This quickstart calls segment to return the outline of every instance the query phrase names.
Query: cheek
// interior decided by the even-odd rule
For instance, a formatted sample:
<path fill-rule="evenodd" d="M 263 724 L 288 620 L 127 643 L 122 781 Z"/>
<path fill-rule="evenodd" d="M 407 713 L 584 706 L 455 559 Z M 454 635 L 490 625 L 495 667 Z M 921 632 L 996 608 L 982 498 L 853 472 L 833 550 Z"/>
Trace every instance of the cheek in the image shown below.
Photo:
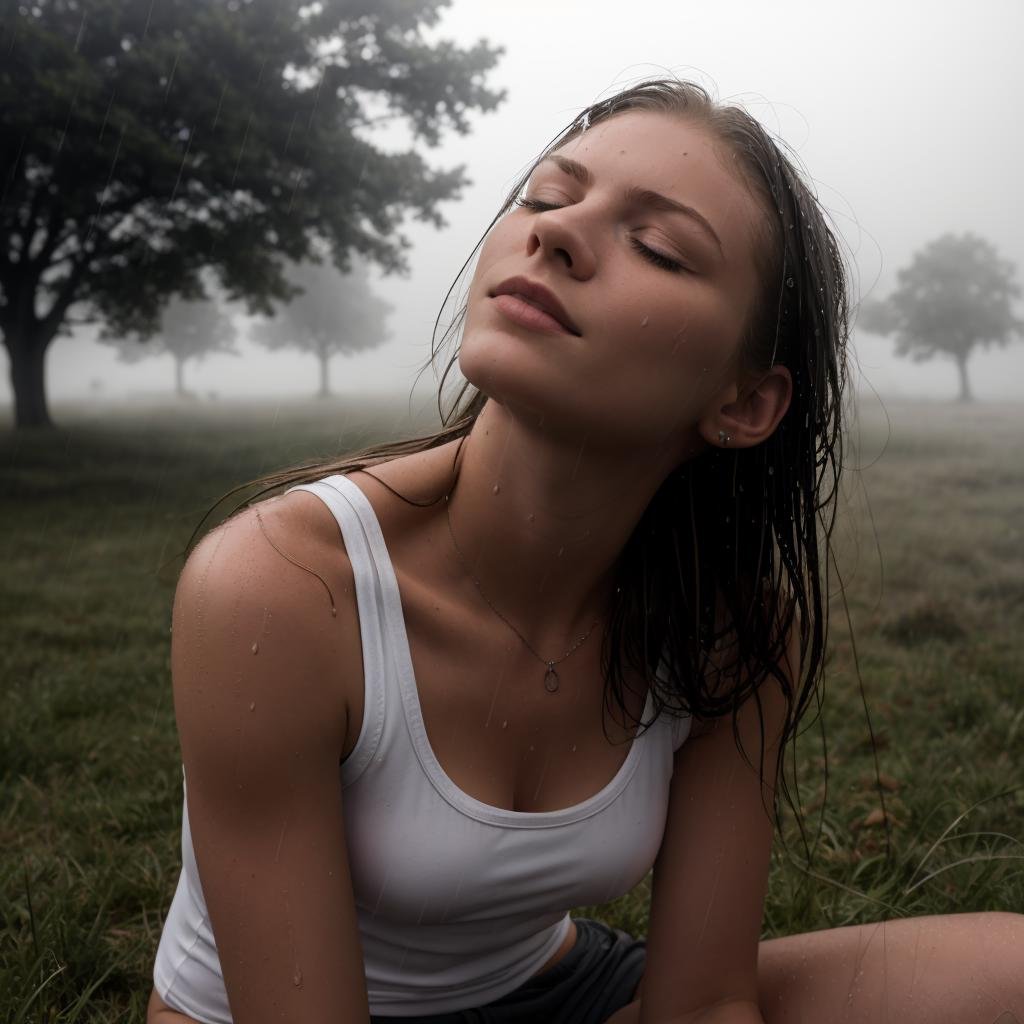
<path fill-rule="evenodd" d="M 490 272 L 496 262 L 508 255 L 513 244 L 512 236 L 513 232 L 508 225 L 507 215 L 495 225 L 484 239 L 478 254 L 474 271 L 470 280 L 467 298 L 469 302 L 467 316 L 471 318 L 475 305 L 484 297 L 485 283 L 492 285 L 497 283 L 489 278 Z"/>
<path fill-rule="evenodd" d="M 647 354 L 649 361 L 659 364 L 669 373 L 698 373 L 712 376 L 733 357 L 738 346 L 741 323 L 734 310 L 717 295 L 709 290 L 704 294 L 694 292 L 662 314 L 656 321 L 652 316 L 634 335 L 639 349 Z"/>

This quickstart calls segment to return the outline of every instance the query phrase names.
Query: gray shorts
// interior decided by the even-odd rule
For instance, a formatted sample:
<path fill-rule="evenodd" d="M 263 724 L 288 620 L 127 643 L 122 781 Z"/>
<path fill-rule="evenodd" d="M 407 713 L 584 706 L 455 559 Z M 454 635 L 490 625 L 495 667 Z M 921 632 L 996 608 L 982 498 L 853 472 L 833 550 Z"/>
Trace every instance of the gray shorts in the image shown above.
<path fill-rule="evenodd" d="M 434 1015 L 413 1017 L 371 1016 L 371 1024 L 521 1024 L 603 1024 L 614 1012 L 631 1002 L 644 970 L 646 959 L 646 942 L 596 920 L 574 917 L 578 932 L 574 946 L 555 966 L 530 979 L 512 992 L 481 1007 Z"/>

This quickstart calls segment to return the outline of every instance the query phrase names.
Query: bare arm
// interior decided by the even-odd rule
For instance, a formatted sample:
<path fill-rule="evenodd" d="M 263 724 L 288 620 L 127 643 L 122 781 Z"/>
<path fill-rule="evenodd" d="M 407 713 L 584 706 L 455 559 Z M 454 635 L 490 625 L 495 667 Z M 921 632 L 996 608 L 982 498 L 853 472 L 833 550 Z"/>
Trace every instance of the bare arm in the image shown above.
<path fill-rule="evenodd" d="M 186 776 L 187 803 L 195 851 L 234 1024 L 278 1024 L 282 1021 L 370 1020 L 342 815 L 339 762 L 347 725 L 343 681 L 338 668 L 352 661 L 351 644 L 359 642 L 357 620 L 337 591 L 345 588 L 345 578 L 334 580 L 339 615 L 333 617 L 321 583 L 281 558 L 268 544 L 251 509 L 204 539 L 190 559 L 179 582 L 174 611 L 172 657 L 174 699 Z M 300 563 L 317 564 L 316 540 L 294 520 L 295 502 L 263 506 L 264 526 Z M 347 563 L 336 533 L 331 560 Z"/>
<path fill-rule="evenodd" d="M 757 1000 L 757 966 L 759 942 L 774 826 L 762 804 L 762 786 L 756 770 L 762 743 L 757 704 L 750 698 L 737 713 L 739 734 L 754 768 L 749 767 L 739 752 L 728 719 L 712 731 L 686 742 L 676 754 L 665 833 L 654 868 L 646 966 L 638 1017 L 639 1024 L 764 1024 Z M 764 723 L 764 772 L 768 807 L 775 782 L 775 761 L 784 718 L 784 701 L 777 682 L 769 678 L 760 689 Z M 796 663 L 795 637 L 790 638 L 786 670 L 792 679 Z"/>

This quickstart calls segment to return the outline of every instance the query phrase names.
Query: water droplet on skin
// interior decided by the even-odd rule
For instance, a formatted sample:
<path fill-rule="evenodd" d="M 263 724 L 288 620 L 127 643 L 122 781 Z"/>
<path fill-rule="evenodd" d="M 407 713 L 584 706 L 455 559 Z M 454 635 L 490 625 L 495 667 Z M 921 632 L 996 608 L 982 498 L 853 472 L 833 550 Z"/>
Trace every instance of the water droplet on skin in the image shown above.
<path fill-rule="evenodd" d="M 498 494 L 500 490 L 500 486 L 499 484 L 495 484 L 492 489 L 492 493 L 496 495 Z"/>
<path fill-rule="evenodd" d="M 249 710 L 250 712 L 254 711 L 255 707 L 255 702 L 250 702 L 249 706 Z"/>
<path fill-rule="evenodd" d="M 576 744 L 572 744 L 571 747 L 571 751 L 574 752 L 577 750 Z"/>
<path fill-rule="evenodd" d="M 302 973 L 300 969 L 296 968 L 293 974 L 292 978 L 292 982 L 294 986 L 299 987 L 302 985 L 303 978 Z"/>
<path fill-rule="evenodd" d="M 259 648 L 258 640 L 257 642 L 253 642 L 251 649 L 252 654 L 254 655 L 258 654 Z"/>
<path fill-rule="evenodd" d="M 646 327 L 648 324 L 649 320 L 649 316 L 645 316 L 641 322 L 641 327 Z"/>
<path fill-rule="evenodd" d="M 332 617 L 336 617 L 337 615 L 337 611 L 336 607 L 332 606 L 331 609 L 331 613 Z"/>
<path fill-rule="evenodd" d="M 501 727 L 502 729 L 506 729 L 508 725 L 508 723 L 507 719 L 503 721 Z"/>

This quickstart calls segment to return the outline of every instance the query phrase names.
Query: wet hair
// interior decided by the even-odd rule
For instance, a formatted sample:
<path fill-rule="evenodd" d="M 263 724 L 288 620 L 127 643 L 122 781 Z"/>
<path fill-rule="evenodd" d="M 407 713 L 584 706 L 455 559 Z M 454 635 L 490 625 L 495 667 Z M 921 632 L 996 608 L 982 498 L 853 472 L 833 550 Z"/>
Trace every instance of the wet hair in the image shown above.
<path fill-rule="evenodd" d="M 520 177 L 487 230 L 511 209 L 542 159 L 598 123 L 633 110 L 670 114 L 709 133 L 759 201 L 765 216 L 755 243 L 760 285 L 739 349 L 740 369 L 756 375 L 779 363 L 789 369 L 793 384 L 791 404 L 771 436 L 751 448 L 710 447 L 669 474 L 648 504 L 616 563 L 612 614 L 602 648 L 605 708 L 616 705 L 625 716 L 626 665 L 651 684 L 654 713 L 687 714 L 715 725 L 728 717 L 744 758 L 735 712 L 750 698 L 756 701 L 762 728 L 759 776 L 764 783 L 765 737 L 760 688 L 773 679 L 785 697 L 786 715 L 778 746 L 772 816 L 778 825 L 780 792 L 800 819 L 785 779 L 785 752 L 812 703 L 819 703 L 828 624 L 827 581 L 842 462 L 841 421 L 847 374 L 848 309 L 846 264 L 825 212 L 785 149 L 745 109 L 715 102 L 703 87 L 683 80 L 647 80 L 591 105 L 566 127 Z M 479 243 L 449 292 L 436 323 L 427 369 L 454 343 L 437 390 L 442 429 L 425 436 L 373 445 L 335 460 L 299 466 L 252 481 L 260 488 L 249 502 L 280 488 L 440 446 L 469 435 L 488 397 L 465 380 L 445 406 L 445 384 L 456 362 L 467 305 L 456 298 Z M 787 638 L 792 630 L 799 646 L 799 667 L 793 679 L 784 670 Z M 440 326 L 454 305 L 445 330 Z"/>

